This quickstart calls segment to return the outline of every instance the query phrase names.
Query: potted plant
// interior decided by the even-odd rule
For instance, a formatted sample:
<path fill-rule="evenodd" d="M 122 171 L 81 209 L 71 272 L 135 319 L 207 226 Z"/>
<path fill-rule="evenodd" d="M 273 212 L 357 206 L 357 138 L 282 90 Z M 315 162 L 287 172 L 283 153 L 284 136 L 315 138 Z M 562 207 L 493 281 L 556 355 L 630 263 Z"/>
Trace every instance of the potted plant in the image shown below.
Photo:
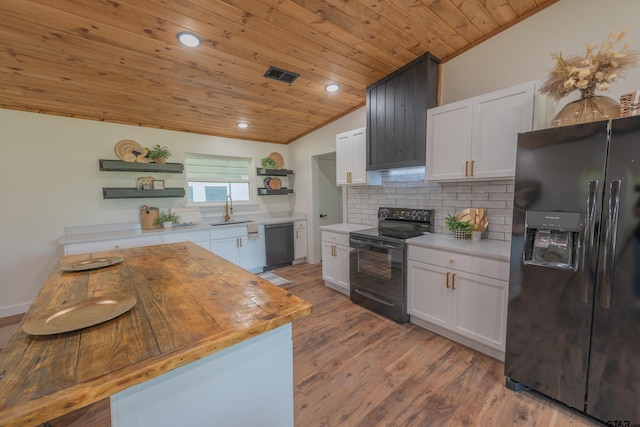
<path fill-rule="evenodd" d="M 277 166 L 275 160 L 270 157 L 266 157 L 261 159 L 261 165 L 263 169 L 277 169 Z"/>
<path fill-rule="evenodd" d="M 469 221 L 462 221 L 458 220 L 456 216 L 448 214 L 444 221 L 444 222 L 448 229 L 454 233 L 456 239 L 466 239 L 470 236 L 472 231 L 477 227 Z"/>
<path fill-rule="evenodd" d="M 148 157 L 153 160 L 157 163 L 166 163 L 166 160 L 173 154 L 169 150 L 167 146 L 161 146 L 156 144 L 153 148 L 149 149 Z"/>
<path fill-rule="evenodd" d="M 173 224 L 179 224 L 179 215 L 174 213 L 160 213 L 154 223 L 156 226 L 161 227 L 166 229 L 171 228 Z"/>

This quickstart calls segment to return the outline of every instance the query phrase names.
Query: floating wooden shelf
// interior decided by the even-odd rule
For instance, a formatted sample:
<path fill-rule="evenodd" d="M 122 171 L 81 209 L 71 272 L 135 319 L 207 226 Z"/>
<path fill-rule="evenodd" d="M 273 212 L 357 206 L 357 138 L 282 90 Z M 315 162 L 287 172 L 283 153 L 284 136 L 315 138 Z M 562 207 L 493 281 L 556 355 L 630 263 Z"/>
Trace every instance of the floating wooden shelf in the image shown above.
<path fill-rule="evenodd" d="M 276 195 L 291 194 L 293 193 L 293 189 L 276 189 L 258 188 L 258 195 Z"/>
<path fill-rule="evenodd" d="M 159 163 L 146 163 L 126 162 L 118 160 L 99 159 L 100 171 L 117 171 L 140 172 L 152 172 L 175 173 L 183 173 L 184 167 L 182 163 L 167 163 L 163 164 Z"/>
<path fill-rule="evenodd" d="M 167 188 L 163 190 L 139 190 L 135 188 L 103 188 L 103 198 L 106 199 L 139 198 L 154 198 L 177 197 L 183 197 L 185 194 L 185 188 Z"/>
<path fill-rule="evenodd" d="M 271 169 L 257 168 L 257 175 L 260 176 L 285 176 L 294 174 L 295 173 L 291 170 L 283 169 Z"/>

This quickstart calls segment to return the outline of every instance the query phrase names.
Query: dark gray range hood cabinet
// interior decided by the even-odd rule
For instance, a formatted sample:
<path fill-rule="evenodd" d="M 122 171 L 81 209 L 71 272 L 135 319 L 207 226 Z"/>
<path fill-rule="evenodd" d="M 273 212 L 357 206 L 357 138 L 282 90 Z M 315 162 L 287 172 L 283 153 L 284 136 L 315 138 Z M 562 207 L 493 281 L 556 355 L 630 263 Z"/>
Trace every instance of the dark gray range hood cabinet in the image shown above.
<path fill-rule="evenodd" d="M 439 60 L 427 53 L 420 57 L 368 88 L 366 93 L 367 135 L 367 170 L 381 170 L 405 167 L 425 166 L 426 150 L 426 109 L 437 106 Z"/>

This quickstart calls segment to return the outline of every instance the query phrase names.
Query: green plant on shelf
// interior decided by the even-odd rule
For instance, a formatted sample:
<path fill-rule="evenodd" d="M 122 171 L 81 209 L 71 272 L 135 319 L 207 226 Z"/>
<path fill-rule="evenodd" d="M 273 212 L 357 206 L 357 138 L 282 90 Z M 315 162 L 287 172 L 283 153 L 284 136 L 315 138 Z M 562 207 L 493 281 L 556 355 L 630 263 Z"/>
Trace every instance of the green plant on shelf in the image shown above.
<path fill-rule="evenodd" d="M 445 224 L 449 230 L 453 232 L 460 231 L 468 234 L 469 233 L 476 229 L 476 225 L 471 223 L 470 221 L 459 221 L 455 215 L 448 214 L 444 221 Z"/>
<path fill-rule="evenodd" d="M 158 217 L 154 222 L 155 225 L 159 226 L 163 226 L 163 224 L 169 222 L 173 224 L 179 224 L 179 215 L 174 213 L 160 213 Z"/>
<path fill-rule="evenodd" d="M 261 159 L 261 165 L 263 169 L 277 169 L 277 166 L 275 160 L 270 157 L 266 157 L 266 158 Z"/>
<path fill-rule="evenodd" d="M 161 146 L 157 143 L 154 147 L 149 149 L 148 157 L 158 163 L 163 163 L 162 159 L 165 161 L 173 154 L 169 150 L 167 146 Z"/>

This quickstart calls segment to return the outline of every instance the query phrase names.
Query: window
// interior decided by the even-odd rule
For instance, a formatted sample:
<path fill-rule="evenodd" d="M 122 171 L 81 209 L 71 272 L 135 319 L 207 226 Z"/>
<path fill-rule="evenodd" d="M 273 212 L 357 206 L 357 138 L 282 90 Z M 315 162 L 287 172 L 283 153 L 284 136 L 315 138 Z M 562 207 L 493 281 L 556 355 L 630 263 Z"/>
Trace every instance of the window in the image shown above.
<path fill-rule="evenodd" d="M 185 169 L 188 188 L 188 196 L 189 204 L 207 204 L 224 203 L 229 194 L 234 202 L 250 201 L 250 173 L 252 162 L 251 158 L 217 156 L 212 155 L 186 154 Z"/>

